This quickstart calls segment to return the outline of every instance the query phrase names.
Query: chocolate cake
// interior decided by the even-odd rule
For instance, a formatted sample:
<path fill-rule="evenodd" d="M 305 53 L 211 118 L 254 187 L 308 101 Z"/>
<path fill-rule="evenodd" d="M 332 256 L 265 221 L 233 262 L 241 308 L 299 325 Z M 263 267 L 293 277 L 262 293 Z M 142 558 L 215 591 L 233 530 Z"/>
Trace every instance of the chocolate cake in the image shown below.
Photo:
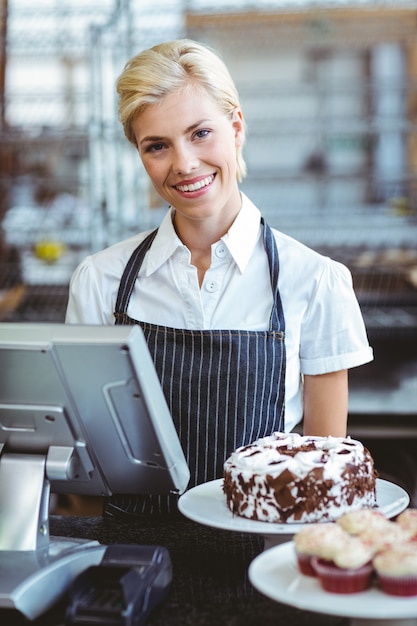
<path fill-rule="evenodd" d="M 234 451 L 224 464 L 224 491 L 228 507 L 234 514 L 254 520 L 283 523 L 333 521 L 348 511 L 376 506 L 376 472 L 371 454 L 359 441 L 349 438 L 303 436 L 296 434 L 275 433 L 271 436 L 266 437 Z"/>

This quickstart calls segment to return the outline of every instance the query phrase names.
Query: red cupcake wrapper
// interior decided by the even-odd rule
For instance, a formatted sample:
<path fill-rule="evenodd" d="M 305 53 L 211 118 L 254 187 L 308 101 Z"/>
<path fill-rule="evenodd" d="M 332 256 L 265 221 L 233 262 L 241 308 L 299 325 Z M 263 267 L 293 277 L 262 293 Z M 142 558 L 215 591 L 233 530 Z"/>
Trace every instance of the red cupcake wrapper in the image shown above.
<path fill-rule="evenodd" d="M 377 581 L 382 591 L 390 595 L 406 597 L 417 596 L 417 576 L 409 576 L 395 577 L 382 574 L 377 574 Z"/>
<path fill-rule="evenodd" d="M 312 556 L 308 555 L 297 554 L 297 560 L 299 571 L 303 574 L 312 577 L 316 577 L 316 572 L 312 565 Z"/>
<path fill-rule="evenodd" d="M 317 557 L 312 557 L 312 565 L 315 569 L 321 585 L 324 590 L 334 593 L 345 594 L 358 593 L 366 590 L 371 586 L 372 582 L 373 568 L 371 562 L 359 568 L 351 569 L 338 568 L 333 562 L 324 560 Z"/>

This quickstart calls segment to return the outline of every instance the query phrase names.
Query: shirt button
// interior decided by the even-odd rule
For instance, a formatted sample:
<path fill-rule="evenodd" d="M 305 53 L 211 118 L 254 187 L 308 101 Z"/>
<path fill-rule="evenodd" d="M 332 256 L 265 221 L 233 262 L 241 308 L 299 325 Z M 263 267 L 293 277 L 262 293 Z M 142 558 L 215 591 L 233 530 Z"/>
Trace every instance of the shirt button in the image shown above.
<path fill-rule="evenodd" d="M 208 280 L 204 285 L 206 290 L 207 291 L 211 293 L 217 291 L 218 287 L 218 283 L 212 280 Z"/>
<path fill-rule="evenodd" d="M 227 254 L 227 249 L 225 245 L 224 244 L 220 244 L 216 247 L 215 251 L 215 255 L 219 258 L 224 258 Z"/>

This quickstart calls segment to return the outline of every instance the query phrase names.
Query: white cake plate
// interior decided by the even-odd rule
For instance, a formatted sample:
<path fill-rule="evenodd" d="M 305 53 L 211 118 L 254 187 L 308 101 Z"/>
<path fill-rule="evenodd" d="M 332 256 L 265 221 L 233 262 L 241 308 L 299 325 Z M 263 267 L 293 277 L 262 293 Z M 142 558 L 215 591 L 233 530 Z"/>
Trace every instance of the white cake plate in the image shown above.
<path fill-rule="evenodd" d="M 289 540 L 291 536 L 300 531 L 306 524 L 298 523 L 281 524 L 252 520 L 234 515 L 228 508 L 223 490 L 223 479 L 218 479 L 197 486 L 187 491 L 179 498 L 178 507 L 182 514 L 193 521 L 216 528 L 238 532 L 261 534 L 265 539 L 265 549 Z M 396 516 L 408 506 L 410 499 L 406 491 L 399 486 L 386 480 L 377 479 L 376 484 L 377 505 L 379 510 L 388 518 Z"/>
<path fill-rule="evenodd" d="M 417 597 L 403 598 L 387 595 L 375 587 L 363 592 L 354 594 L 335 594 L 323 590 L 317 578 L 306 576 L 300 573 L 297 566 L 294 544 L 292 541 L 274 547 L 256 557 L 252 562 L 249 568 L 249 579 L 256 589 L 272 600 L 304 610 L 330 615 L 348 617 L 352 626 L 415 626 L 417 622 Z"/>

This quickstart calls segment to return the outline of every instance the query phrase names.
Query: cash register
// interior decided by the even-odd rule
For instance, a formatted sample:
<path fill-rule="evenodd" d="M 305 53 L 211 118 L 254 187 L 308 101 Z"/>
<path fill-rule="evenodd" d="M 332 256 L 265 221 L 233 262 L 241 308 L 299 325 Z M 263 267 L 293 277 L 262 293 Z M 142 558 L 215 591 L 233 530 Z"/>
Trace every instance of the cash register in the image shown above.
<path fill-rule="evenodd" d="M 77 577 L 89 567 L 100 564 L 107 547 L 95 541 L 49 536 L 49 493 L 107 496 L 115 494 L 183 494 L 189 481 L 189 470 L 142 331 L 139 326 L 90 326 L 24 322 L 0 324 L 0 609 L 16 610 L 29 620 L 35 619 L 59 600 Z"/>

